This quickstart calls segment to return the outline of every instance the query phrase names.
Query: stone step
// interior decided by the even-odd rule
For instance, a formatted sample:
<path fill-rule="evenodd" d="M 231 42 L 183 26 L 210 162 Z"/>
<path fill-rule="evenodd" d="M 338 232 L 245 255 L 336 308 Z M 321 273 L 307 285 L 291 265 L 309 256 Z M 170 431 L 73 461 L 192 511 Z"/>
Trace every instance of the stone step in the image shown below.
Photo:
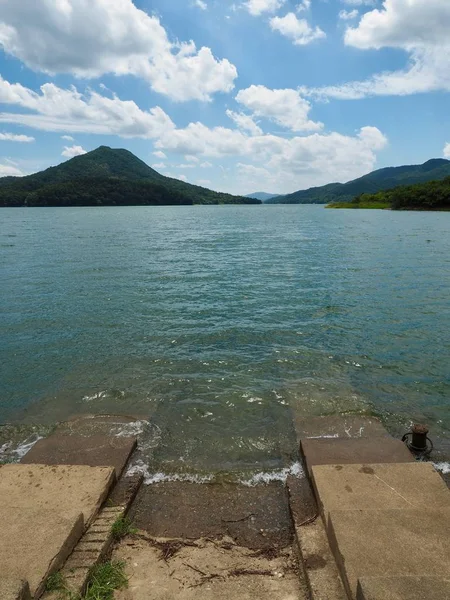
<path fill-rule="evenodd" d="M 8 513 L 2 521 L 0 552 L 0 579 L 4 577 L 28 580 L 32 598 L 38 598 L 44 590 L 46 578 L 59 569 L 70 554 L 83 533 L 84 529 L 84 523 L 82 514 L 71 518 L 64 518 L 50 509 L 20 507 L 22 508 L 8 508 Z"/>
<path fill-rule="evenodd" d="M 367 577 L 389 577 L 420 576 L 450 577 L 450 508 L 435 510 L 415 509 L 365 510 L 331 510 L 328 519 L 328 537 L 346 589 L 350 599 L 356 600 L 358 580 Z"/>
<path fill-rule="evenodd" d="M 326 531 L 323 523 L 318 514 L 318 508 L 310 484 L 306 478 L 288 477 L 287 484 L 291 514 L 293 518 L 297 543 L 304 572 L 304 577 L 307 583 L 312 600 L 348 600 L 333 555 L 329 546 Z"/>
<path fill-rule="evenodd" d="M 104 416 L 78 418 L 60 425 L 53 434 L 46 438 L 39 440 L 23 458 L 20 463 L 27 464 L 67 465 L 107 466 L 114 467 L 117 479 L 119 478 L 136 446 L 137 440 L 136 435 L 121 435 L 120 427 L 130 426 L 129 419 L 125 418 Z"/>
<path fill-rule="evenodd" d="M 27 465 L 16 464 L 0 466 L 0 511 L 1 533 L 0 556 L 0 577 L 13 577 L 28 581 L 32 597 L 38 597 L 43 591 L 46 578 L 61 567 L 82 535 L 87 524 L 94 518 L 107 495 L 114 480 L 114 469 L 106 467 Z"/>
<path fill-rule="evenodd" d="M 76 546 L 61 570 L 62 579 L 64 582 L 66 594 L 73 598 L 81 597 L 85 590 L 91 570 L 107 555 L 113 542 L 112 527 L 117 519 L 125 518 L 134 499 L 143 481 L 143 475 L 135 475 L 131 477 L 122 477 L 115 488 L 106 505 L 101 511 Z M 61 596 L 59 591 L 45 593 L 42 600 L 59 600 Z"/>
<path fill-rule="evenodd" d="M 426 576 L 422 577 L 381 577 L 377 578 L 369 577 L 362 578 L 358 581 L 357 596 L 357 600 L 444 600 L 450 598 L 450 577 L 433 577 Z"/>
<path fill-rule="evenodd" d="M 312 467 L 312 480 L 322 515 L 326 521 L 331 511 L 359 510 L 412 509 L 434 510 L 442 508 L 450 508 L 450 492 L 444 482 L 431 463 L 414 462 L 401 464 L 387 464 L 325 465 Z"/>
<path fill-rule="evenodd" d="M 373 438 L 338 438 L 306 439 L 301 441 L 301 448 L 309 474 L 315 465 L 329 465 L 387 463 L 399 463 L 416 462 L 404 443 L 399 440 L 387 437 L 383 438 L 377 437 Z"/>

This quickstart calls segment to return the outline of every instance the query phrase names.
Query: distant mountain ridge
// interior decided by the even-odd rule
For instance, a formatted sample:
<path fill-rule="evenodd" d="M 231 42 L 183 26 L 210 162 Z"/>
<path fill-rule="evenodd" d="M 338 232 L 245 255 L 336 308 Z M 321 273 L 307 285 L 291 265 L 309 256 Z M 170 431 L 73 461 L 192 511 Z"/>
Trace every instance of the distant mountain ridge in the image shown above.
<path fill-rule="evenodd" d="M 450 161 L 445 159 L 431 159 L 420 165 L 414 165 L 383 168 L 351 181 L 344 184 L 334 183 L 299 191 L 267 200 L 266 203 L 283 204 L 326 204 L 336 202 L 347 202 L 362 194 L 372 194 L 400 186 L 411 185 L 436 180 L 442 180 L 450 175 Z"/>
<path fill-rule="evenodd" d="M 278 194 L 274 194 L 263 192 L 257 192 L 250 194 L 248 194 L 244 197 L 257 199 L 264 202 L 265 202 L 276 197 L 278 197 Z"/>
<path fill-rule="evenodd" d="M 162 175 L 127 150 L 102 146 L 97 149 L 35 174 L 23 177 L 8 177 L 0 178 L 0 206 L 76 206 L 137 205 L 206 204 L 261 204 L 259 200 L 217 192 Z"/>

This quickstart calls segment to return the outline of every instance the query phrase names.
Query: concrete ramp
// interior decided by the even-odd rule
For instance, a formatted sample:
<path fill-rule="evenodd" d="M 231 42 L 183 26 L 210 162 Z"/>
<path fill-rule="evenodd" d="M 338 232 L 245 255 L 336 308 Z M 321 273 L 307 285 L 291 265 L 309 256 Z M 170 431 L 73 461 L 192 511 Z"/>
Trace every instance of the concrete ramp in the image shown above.
<path fill-rule="evenodd" d="M 77 466 L 5 465 L 0 467 L 0 519 L 1 527 L 0 540 L 0 581 L 7 579 L 24 580 L 28 582 L 32 597 L 38 598 L 43 592 L 46 577 L 61 567 L 82 535 L 86 526 L 95 516 L 108 494 L 114 479 L 114 472 L 112 468 Z M 11 589 L 10 596 L 14 599 L 14 584 L 8 583 Z"/>

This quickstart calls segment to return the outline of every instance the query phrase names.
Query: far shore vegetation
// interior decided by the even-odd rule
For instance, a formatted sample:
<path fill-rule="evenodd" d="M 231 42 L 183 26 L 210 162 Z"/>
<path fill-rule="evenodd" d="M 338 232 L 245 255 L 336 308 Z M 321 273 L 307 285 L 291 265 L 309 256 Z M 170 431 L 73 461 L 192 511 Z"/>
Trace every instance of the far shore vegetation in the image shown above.
<path fill-rule="evenodd" d="M 397 187 L 391 190 L 381 191 L 374 194 L 362 194 L 356 197 L 352 201 L 346 202 L 339 202 L 328 204 L 326 208 L 371 209 L 382 209 L 399 210 L 450 211 L 450 176 L 440 181 L 433 181 L 414 185 Z"/>

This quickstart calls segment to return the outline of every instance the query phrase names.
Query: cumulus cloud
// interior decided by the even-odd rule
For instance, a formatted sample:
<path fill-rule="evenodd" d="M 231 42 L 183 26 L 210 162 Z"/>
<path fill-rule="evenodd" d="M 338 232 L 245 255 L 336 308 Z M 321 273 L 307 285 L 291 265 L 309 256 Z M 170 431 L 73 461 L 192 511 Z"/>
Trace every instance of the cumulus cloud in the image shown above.
<path fill-rule="evenodd" d="M 261 85 L 253 85 L 248 88 L 240 91 L 236 97 L 237 101 L 251 111 L 255 116 L 266 118 L 282 126 L 295 131 L 314 131 L 319 130 L 323 127 L 322 123 L 314 122 L 309 119 L 309 114 L 311 107 L 310 103 L 302 97 L 297 90 L 289 89 L 270 89 Z"/>
<path fill-rule="evenodd" d="M 314 133 L 310 135 L 287 138 L 269 134 L 251 136 L 240 131 L 221 127 L 209 128 L 198 122 L 189 124 L 186 128 L 172 130 L 155 143 L 161 147 L 184 154 L 188 152 L 197 156 L 214 157 L 239 157 L 239 171 L 244 179 L 236 182 L 235 192 L 239 192 L 239 186 L 260 184 L 284 192 L 288 192 L 314 185 L 322 185 L 331 181 L 348 181 L 374 169 L 376 162 L 376 153 L 388 143 L 386 138 L 376 127 L 363 127 L 353 136 L 346 136 L 335 132 L 327 134 Z"/>
<path fill-rule="evenodd" d="M 444 158 L 449 159 L 450 159 L 450 143 L 446 143 L 446 144 L 443 150 L 443 154 Z"/>
<path fill-rule="evenodd" d="M 26 109 L 29 112 L 0 112 L 0 122 L 21 124 L 41 130 L 58 132 L 62 131 L 98 134 L 118 135 L 124 137 L 158 138 L 164 130 L 176 127 L 168 116 L 159 106 L 143 112 L 133 101 L 123 101 L 115 96 L 110 98 L 89 90 L 84 96 L 73 86 L 66 90 L 50 83 L 42 85 L 39 94 L 19 84 L 12 84 L 0 77 L 0 103 L 7 104 Z"/>
<path fill-rule="evenodd" d="M 19 59 L 32 69 L 52 74 L 59 73 L 69 73 L 80 77 L 95 78 L 107 73 L 118 75 L 133 75 L 147 80 L 153 89 L 177 101 L 183 101 L 192 99 L 210 100 L 213 93 L 232 91 L 237 73 L 235 66 L 225 59 L 219 60 L 214 57 L 210 48 L 203 47 L 198 50 L 193 42 L 171 42 L 164 28 L 156 16 L 151 16 L 136 7 L 131 0 L 40 0 L 2 0 L 0 14 L 0 44 L 5 52 Z"/>
<path fill-rule="evenodd" d="M 349 82 L 339 85 L 313 89 L 308 92 L 316 96 L 353 99 L 376 95 L 404 95 L 436 91 L 450 91 L 450 3 L 446 0 L 384 0 L 381 7 L 365 13 L 355 27 L 347 27 L 344 40 L 347 45 L 363 50 L 370 49 L 395 48 L 406 51 L 409 61 L 405 68 L 397 71 L 376 74 L 366 80 Z"/>
<path fill-rule="evenodd" d="M 70 147 L 66 146 L 65 145 L 64 149 L 61 155 L 67 158 L 72 158 L 76 156 L 80 156 L 86 154 L 87 152 L 85 149 L 78 145 L 75 145 Z"/>
<path fill-rule="evenodd" d="M 23 172 L 19 169 L 16 167 L 9 165 L 0 164 L 0 177 L 13 176 L 23 176 Z"/>
<path fill-rule="evenodd" d="M 62 139 L 70 142 L 74 142 L 74 138 L 72 136 L 68 135 L 62 135 L 61 138 Z"/>
<path fill-rule="evenodd" d="M 364 5 L 369 6 L 373 6 L 376 4 L 377 0 L 342 0 L 343 3 L 352 6 L 362 6 Z"/>
<path fill-rule="evenodd" d="M 253 135 L 257 135 L 262 133 L 262 129 L 255 123 L 252 116 L 241 113 L 243 112 L 238 113 L 227 109 L 226 113 L 228 117 L 234 121 L 238 128 L 248 132 Z"/>
<path fill-rule="evenodd" d="M 306 45 L 318 39 L 325 38 L 326 36 L 325 32 L 318 27 L 312 28 L 306 19 L 300 19 L 293 13 L 291 12 L 283 17 L 273 17 L 270 21 L 271 30 L 277 31 L 292 41 L 296 45 Z"/>
<path fill-rule="evenodd" d="M 182 181 L 187 182 L 188 180 L 188 179 L 185 175 L 181 174 L 182 175 L 178 175 L 177 179 L 181 180 Z"/>
<path fill-rule="evenodd" d="M 207 7 L 207 3 L 202 0 L 195 0 L 194 5 L 202 10 L 207 10 L 208 6 Z"/>
<path fill-rule="evenodd" d="M 275 12 L 285 4 L 286 0 L 248 0 L 244 4 L 250 14 L 254 16 L 258 16 L 266 12 L 273 13 Z"/>
<path fill-rule="evenodd" d="M 348 10 L 341 10 L 338 15 L 339 19 L 344 20 L 352 20 L 358 17 L 360 12 L 356 9 L 354 9 L 350 11 Z"/>
<path fill-rule="evenodd" d="M 0 133 L 0 141 L 10 141 L 24 143 L 30 143 L 35 141 L 35 139 L 36 138 L 25 135 L 18 135 L 10 133 Z"/>
<path fill-rule="evenodd" d="M 167 157 L 165 153 L 161 151 L 156 151 L 152 153 L 154 154 L 153 155 L 158 158 L 163 159 L 167 159 Z"/>

